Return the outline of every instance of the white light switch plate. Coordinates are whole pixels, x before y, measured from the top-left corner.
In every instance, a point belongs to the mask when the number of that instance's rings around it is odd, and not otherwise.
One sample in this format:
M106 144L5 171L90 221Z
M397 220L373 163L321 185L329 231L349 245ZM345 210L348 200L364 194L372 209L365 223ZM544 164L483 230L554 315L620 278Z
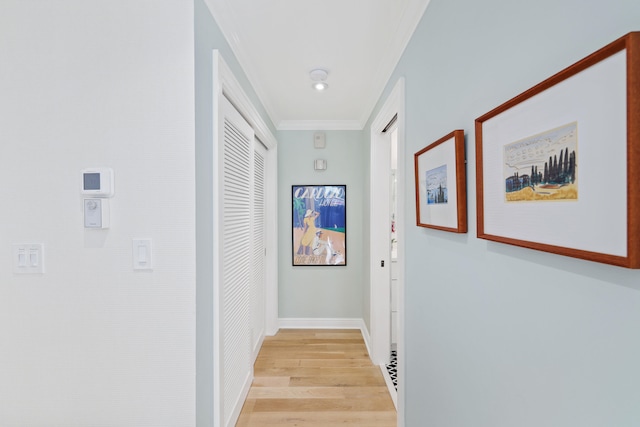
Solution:
M132 247L133 253L133 270L150 270L153 268L152 259L152 239L133 239Z
M13 272L17 274L40 274L44 273L44 244L40 243L35 244L14 244L12 253L13 259Z

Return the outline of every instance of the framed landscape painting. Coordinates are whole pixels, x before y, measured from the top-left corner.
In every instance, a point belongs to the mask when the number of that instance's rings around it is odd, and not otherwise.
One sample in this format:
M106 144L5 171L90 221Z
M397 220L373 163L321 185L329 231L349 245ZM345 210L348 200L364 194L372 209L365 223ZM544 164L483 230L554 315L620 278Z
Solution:
M455 130L414 154L416 207L417 226L459 233L467 233L466 194L466 175L464 143L464 130Z
M292 262L294 266L345 266L347 261L346 230L346 185L292 185Z
M640 142L640 32L628 34L482 116L476 119L476 176L478 237L543 251L631 268L640 268Z

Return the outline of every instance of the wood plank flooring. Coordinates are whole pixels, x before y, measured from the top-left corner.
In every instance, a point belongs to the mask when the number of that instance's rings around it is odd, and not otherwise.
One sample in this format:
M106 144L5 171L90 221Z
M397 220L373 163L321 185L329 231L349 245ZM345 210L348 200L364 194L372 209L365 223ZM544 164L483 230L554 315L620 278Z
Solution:
M306 330L290 329L280 331L273 337L266 337L254 366L254 380L235 427L267 427L271 426L324 427L335 425L361 427L396 427L396 412L380 369L371 363L360 330Z

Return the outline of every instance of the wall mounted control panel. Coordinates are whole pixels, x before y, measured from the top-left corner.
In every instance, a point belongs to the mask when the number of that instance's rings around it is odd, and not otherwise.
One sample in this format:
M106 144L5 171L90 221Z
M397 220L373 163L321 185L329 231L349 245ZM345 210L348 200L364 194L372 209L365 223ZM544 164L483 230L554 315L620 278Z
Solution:
M92 198L90 199L84 199L84 228L96 228L100 229L109 228L110 222L109 199Z
M105 229L110 227L110 219L109 198L113 197L114 193L114 181L113 170L109 168L89 168L81 171L81 195L87 198L83 198L84 228L97 229Z
M81 194L93 197L108 198L114 196L114 183L113 170L109 168L90 168L88 169L84 169L81 174Z

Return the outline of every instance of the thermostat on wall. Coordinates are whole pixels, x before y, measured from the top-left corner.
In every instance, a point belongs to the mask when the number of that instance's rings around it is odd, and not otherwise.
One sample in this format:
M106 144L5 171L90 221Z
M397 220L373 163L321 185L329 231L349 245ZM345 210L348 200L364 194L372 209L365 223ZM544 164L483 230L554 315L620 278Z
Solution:
M113 170L109 168L92 168L88 169L84 169L81 174L81 190L82 195L89 195L95 197L112 197L114 193L114 185Z

